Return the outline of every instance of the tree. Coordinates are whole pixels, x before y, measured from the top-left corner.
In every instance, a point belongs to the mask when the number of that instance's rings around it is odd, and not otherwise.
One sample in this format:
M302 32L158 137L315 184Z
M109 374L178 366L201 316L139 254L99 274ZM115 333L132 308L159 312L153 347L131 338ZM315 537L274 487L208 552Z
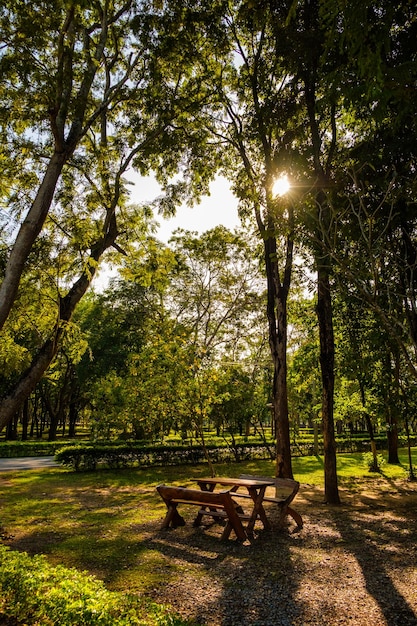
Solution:
M297 122L297 88L288 80L284 59L285 53L277 52L277 43L267 2L255 7L252 3L244 2L224 5L222 21L227 40L227 52L221 56L214 48L206 62L211 73L210 84L216 93L202 113L217 145L222 160L221 171L232 183L234 191L239 199L242 216L254 218L258 235L263 247L262 255L267 286L267 300L266 313L269 332L269 346L274 369L272 399L275 417L277 475L292 477L286 373L287 331L287 303L291 280L294 240L294 200L282 201L273 194L273 185L276 175L286 168L290 171L293 165L291 144L294 126Z
M148 285L153 311L152 331L148 338L150 351L158 345L160 356L154 356L155 367L159 367L166 355L172 365L164 368L169 376L168 395L176 409L178 420L186 423L187 417L195 415L194 424L202 434L202 420L210 416L210 407L214 401L214 386L223 362L244 363L249 353L251 343L259 327L259 308L263 298L262 285L257 261L243 234L232 233L223 227L217 227L199 236L194 233L179 231L173 237L170 243L170 250L164 250L160 245L156 248L150 240L149 253L140 264L132 264L126 271L135 281ZM168 357L177 345L178 356ZM183 409L178 408L178 399L182 399Z
M330 237L323 232L322 242L338 274L351 288L364 307L377 317L385 335L385 368L389 379L398 379L398 369L403 359L415 376L414 356L415 292L414 286L415 248L415 145L416 127L413 112L415 96L410 86L416 75L416 55L414 14L408 2L380 6L371 1L346 6L341 15L333 2L327 2L327 36L338 40L346 60L333 83L344 95L344 124L350 136L338 160L338 190L334 195L330 215L334 230ZM390 448L394 444L396 428L394 424L389 430ZM389 456L396 459L393 449Z
M0 15L3 49L0 62L4 81L2 87L2 160L6 162L0 186L9 210L2 254L4 275L0 290L0 328L4 325L16 300L23 273L31 270L31 257L39 241L48 240L54 244L43 264L56 269L55 320L47 337L16 384L7 391L0 404L0 430L7 424L38 382L55 356L61 339L77 305L89 286L103 255L112 247L120 254L133 249L132 240L138 233L140 220L146 213L128 209L125 174L132 165L145 174L153 167L164 184L178 170L186 150L189 161L183 180L170 186L162 204L165 211L172 211L177 203L187 196L201 193L212 173L201 173L194 153L200 143L186 123L188 111L199 106L198 97L204 98L199 77L189 71L187 33L177 36L182 13L181 7L164 10L139 0L129 0L125 3L102 1L85 8L77 3L33 3L29 8L25 2L3 4ZM14 244L11 235L15 230L17 234ZM63 265L58 264L69 251Z

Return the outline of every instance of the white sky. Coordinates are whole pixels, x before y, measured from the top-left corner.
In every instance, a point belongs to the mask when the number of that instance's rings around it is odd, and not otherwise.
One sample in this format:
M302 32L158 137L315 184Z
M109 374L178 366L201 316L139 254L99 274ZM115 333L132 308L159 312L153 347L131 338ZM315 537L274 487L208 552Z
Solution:
M195 231L200 234L219 225L223 225L232 231L240 225L237 209L237 200L231 191L229 182L224 177L218 177L210 184L210 196L204 196L199 204L191 208L184 206L178 208L175 217L165 220L159 214L154 217L160 225L155 237L166 244L175 229L180 228L190 231ZM150 202L161 194L160 187L153 177L141 177L133 172L129 178L134 184L131 188L131 203L137 203ZM100 291L106 288L111 277L117 276L117 270L109 268L106 264L102 264L101 269L94 280L94 289Z
M160 225L156 237L166 243L175 229L180 228L191 231L195 231L200 234L218 225L223 225L231 230L240 225L237 209L237 200L231 191L229 183L224 177L218 177L210 184L210 196L203 196L201 203L191 208L184 206L178 208L175 217L165 220L159 214L154 217ZM140 203L154 200L161 192L158 184L153 177L143 177L132 175L131 179L134 185L131 189L131 199L133 203Z

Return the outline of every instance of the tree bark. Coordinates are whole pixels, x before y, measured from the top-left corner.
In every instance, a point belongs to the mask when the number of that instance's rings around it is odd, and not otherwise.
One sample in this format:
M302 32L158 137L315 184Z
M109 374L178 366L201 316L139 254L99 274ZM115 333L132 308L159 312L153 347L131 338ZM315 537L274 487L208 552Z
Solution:
M60 176L67 157L66 153L55 152L50 160L44 177L34 201L20 228L6 266L4 278L0 286L0 330L4 326L17 294L21 276L26 261L33 244L41 230L51 205L57 182Z
M393 414L392 410L388 407L389 414L387 428L388 452L388 463L393 464L399 464L398 445L398 428L396 416Z
M26 441L28 439L28 435L29 413L29 403L28 399L26 399L23 405L22 410L22 435L21 437L22 441Z
M277 327L274 366L274 401L276 425L276 476L282 478L293 478L291 454L290 435L288 409L287 376L287 307L286 296L281 293L277 298L276 314L277 320Z
M279 276L277 261L277 249L276 238L272 236L266 237L264 233L264 252L267 282L267 314L269 330L269 342L273 363L273 396L272 400L276 441L276 476L282 478L293 478L288 411L287 378L287 302L290 280L292 261L292 240L287 241L287 262L282 285Z
M331 294L328 269L319 264L318 271L318 297L317 312L319 325L320 345L320 360L323 390L322 395L322 414L324 458L325 499L330 504L340 504L338 488L335 436L334 427L334 339Z

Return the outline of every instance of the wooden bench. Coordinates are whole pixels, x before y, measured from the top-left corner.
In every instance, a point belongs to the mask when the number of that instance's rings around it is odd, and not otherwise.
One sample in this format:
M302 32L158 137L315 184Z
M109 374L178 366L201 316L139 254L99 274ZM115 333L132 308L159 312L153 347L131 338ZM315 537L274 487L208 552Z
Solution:
M265 495L262 502L272 502L278 505L280 513L280 518L282 523L287 515L292 517L300 530L303 526L303 521L301 515L293 509L290 505L294 499L298 492L300 484L299 482L292 479L276 478L261 476L257 476L245 474L241 474L240 478L244 479L265 480L273 480L275 484L275 497ZM233 494L239 497L249 497L245 494Z
M234 530L237 538L242 541L246 541L247 537L241 519L247 516L240 517L238 512L240 509L239 505L233 501L229 490L225 490L218 492L202 491L195 489L174 486L158 485L157 490L167 506L168 510L162 525L160 529L174 528L185 525L185 520L178 512L177 508L179 504L199 506L199 510L193 525L200 526L203 516L209 516L215 519L226 521L226 525L220 539L225 540L230 536L231 530Z

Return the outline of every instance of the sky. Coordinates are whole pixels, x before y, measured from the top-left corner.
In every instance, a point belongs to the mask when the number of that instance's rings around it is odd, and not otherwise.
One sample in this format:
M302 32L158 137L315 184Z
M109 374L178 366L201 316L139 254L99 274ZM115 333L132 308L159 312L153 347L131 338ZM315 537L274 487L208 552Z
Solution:
M167 244L173 231L178 228L196 232L200 234L218 225L223 225L231 230L240 225L237 210L237 200L231 191L229 182L224 178L219 176L210 184L210 195L203 197L201 203L191 208L184 206L177 209L176 217L164 220L160 215L155 215L156 221L160 224L156 237ZM158 184L153 177L143 177L132 175L131 179L134 185L131 189L131 199L134 204L154 200L161 192Z
M159 215L154 216L159 225L156 237L164 243L168 243L170 237L175 229L180 228L190 231L195 231L200 234L218 225L222 225L233 231L240 223L237 210L237 200L231 191L229 182L224 178L219 176L210 184L210 195L202 198L201 203L191 208L184 206L178 208L175 218L164 219ZM131 188L131 203L151 202L161 193L160 187L153 177L142 177L137 174L132 173L129 178L133 184ZM99 292L106 288L110 279L118 274L116 270L112 270L104 263L94 280L94 289Z

